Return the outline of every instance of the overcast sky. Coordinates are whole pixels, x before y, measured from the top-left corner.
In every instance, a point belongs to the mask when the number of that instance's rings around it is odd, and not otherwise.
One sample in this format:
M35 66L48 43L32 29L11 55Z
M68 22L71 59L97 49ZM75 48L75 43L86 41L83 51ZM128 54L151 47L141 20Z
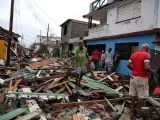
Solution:
M82 20L86 20L81 17L89 12L89 5L93 0L15 0L14 17L14 27L13 31L19 33L20 35L24 34L24 41L27 46L33 42L35 41L36 35L40 34L40 30L42 30L42 35L46 35L46 29L42 26L46 27L48 23L50 24L50 28L51 28L50 34L54 32L55 35L60 37L61 31L59 25L69 18ZM9 29L9 23L10 5L10 1L12 0L0 0L0 26L5 27L3 28ZM43 26L37 21L36 17L44 23L44 25ZM32 12L31 13L31 8L33 11L37 11L35 17Z

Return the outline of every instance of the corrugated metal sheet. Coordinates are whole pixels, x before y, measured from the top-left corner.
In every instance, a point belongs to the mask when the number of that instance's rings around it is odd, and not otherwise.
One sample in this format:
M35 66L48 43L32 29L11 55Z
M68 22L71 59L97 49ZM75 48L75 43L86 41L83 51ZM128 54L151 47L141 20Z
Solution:
M141 1L139 1L129 4L123 6L118 8L117 11L117 22L123 21L134 18L141 16Z

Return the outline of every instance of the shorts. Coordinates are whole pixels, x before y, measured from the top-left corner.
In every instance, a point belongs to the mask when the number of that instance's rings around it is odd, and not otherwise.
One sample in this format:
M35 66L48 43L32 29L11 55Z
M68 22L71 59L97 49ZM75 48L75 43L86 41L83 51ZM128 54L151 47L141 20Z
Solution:
M149 91L148 78L139 77L135 76L132 76L130 81L130 85L129 94L131 96L138 96L140 98L145 98L149 97Z
M106 62L105 65L106 63L106 70L108 71L112 71L112 66L114 65L110 62Z
M77 68L72 72L77 74L78 74L78 75L87 73L87 68L85 67L81 67L83 68L80 67L78 68Z

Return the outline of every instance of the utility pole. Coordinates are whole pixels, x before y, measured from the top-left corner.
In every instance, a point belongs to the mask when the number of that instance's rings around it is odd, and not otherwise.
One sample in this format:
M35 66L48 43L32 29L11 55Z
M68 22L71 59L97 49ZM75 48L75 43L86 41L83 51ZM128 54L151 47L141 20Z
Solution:
M23 47L23 34L21 37L21 44Z
M36 42L36 36L35 38L35 44Z
M10 60L11 50L10 52L11 43L13 36L12 31L13 27L13 23L14 11L14 0L11 0L11 4L10 17L10 21L9 30L10 36L8 40L7 54L7 57L6 66L9 66L10 64Z
M48 23L47 35L47 46L49 43L49 25Z

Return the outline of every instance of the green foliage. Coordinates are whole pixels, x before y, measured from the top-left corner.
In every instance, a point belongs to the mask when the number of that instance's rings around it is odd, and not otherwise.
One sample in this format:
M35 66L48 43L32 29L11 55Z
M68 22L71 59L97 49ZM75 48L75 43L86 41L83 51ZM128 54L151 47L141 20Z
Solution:
M38 51L37 50L38 54L48 54L49 50L48 52L48 48L47 45L43 44L40 44L40 47Z

